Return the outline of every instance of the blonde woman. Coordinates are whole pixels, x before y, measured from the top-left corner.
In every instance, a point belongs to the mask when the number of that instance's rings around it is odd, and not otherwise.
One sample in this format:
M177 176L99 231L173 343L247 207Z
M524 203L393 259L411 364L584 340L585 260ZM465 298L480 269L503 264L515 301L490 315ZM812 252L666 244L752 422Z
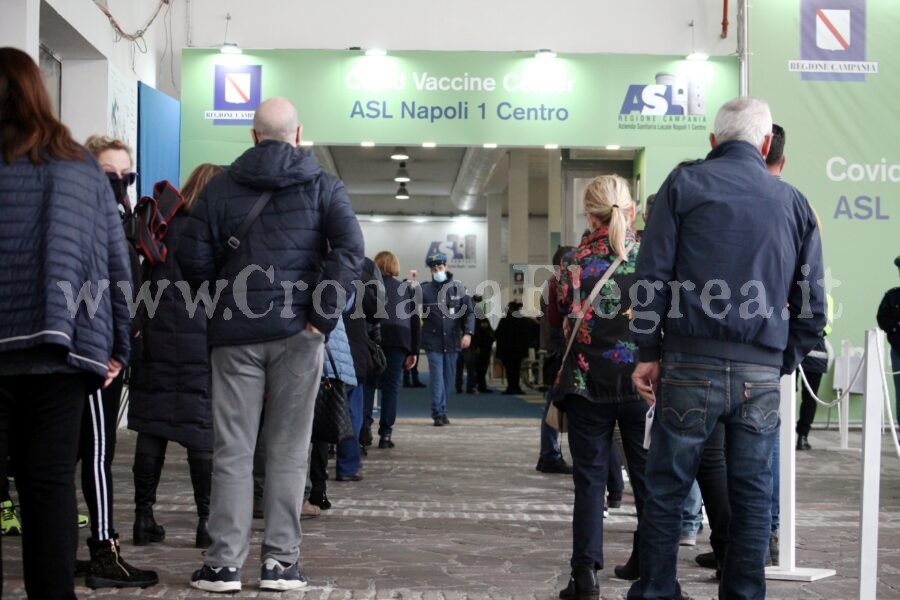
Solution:
M618 424L622 437L639 520L646 492L643 472L647 457L643 445L646 406L633 387L631 376L637 357L629 326L631 310L628 290L633 283L638 244L632 227L636 212L627 181L618 176L608 175L593 179L584 193L584 208L590 228L577 248L561 260L557 299L563 322L563 331L568 340L576 316L583 310L585 315L564 368L566 372L560 381L566 392L564 406L569 422L568 440L573 460L575 491L571 576L568 586L560 592L561 600L599 598L599 590L595 570L603 568L603 507L610 460L613 428ZM595 285L619 256L624 258L593 304L582 306Z

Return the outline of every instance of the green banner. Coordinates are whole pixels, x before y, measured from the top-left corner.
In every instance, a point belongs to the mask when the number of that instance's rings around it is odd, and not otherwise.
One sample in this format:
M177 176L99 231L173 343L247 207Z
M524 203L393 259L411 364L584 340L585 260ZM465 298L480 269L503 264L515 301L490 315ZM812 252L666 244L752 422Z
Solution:
M283 50L247 51L237 57L208 50L185 49L182 60L182 176L202 161L228 163L250 143L247 125L260 99L280 95L296 103L304 128L303 139L323 144L416 144L431 142L441 145L469 146L493 143L503 146L603 147L609 145L648 148L645 191L652 191L679 160L704 155L708 148L706 141L717 107L737 94L738 65L734 58L726 57L700 63L669 57L633 55L567 55L543 59L528 53L444 52L401 52L375 58L351 51Z
M822 222L826 266L835 282L836 319L831 340L838 352L843 338L861 347L866 329L874 327L876 310L884 291L899 284L893 260L900 252L900 150L895 137L900 121L900 15L895 0L771 0L754 4L750 13L751 44L750 93L769 101L775 121L786 128L786 165L783 177L803 192L810 200ZM830 395L830 378L822 384L823 395Z

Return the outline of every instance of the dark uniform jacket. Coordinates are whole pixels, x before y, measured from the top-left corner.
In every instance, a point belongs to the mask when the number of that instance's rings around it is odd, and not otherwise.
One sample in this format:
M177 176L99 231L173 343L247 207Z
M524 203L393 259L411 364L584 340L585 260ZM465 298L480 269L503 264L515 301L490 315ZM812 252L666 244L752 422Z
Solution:
M448 279L442 283L429 281L422 284L423 312L423 322L421 345L425 351L446 352L459 352L463 335L473 335L475 320L474 305L463 284L453 280L452 274L448 273Z

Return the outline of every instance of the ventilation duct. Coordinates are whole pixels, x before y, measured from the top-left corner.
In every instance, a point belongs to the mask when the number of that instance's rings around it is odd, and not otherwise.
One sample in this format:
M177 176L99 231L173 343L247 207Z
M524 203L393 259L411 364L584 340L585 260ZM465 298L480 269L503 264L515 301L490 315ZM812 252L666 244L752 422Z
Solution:
M503 149L470 147L466 151L450 195L451 203L459 209L465 211L473 209L481 193L498 163L508 150Z

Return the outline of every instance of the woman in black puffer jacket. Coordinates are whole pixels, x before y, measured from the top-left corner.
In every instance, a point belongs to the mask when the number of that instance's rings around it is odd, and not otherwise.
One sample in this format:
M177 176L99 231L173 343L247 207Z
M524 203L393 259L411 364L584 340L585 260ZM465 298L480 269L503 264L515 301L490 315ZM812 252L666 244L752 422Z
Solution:
M154 519L153 509L168 441L177 442L186 448L198 519L196 546L205 549L211 542L206 529L211 485L213 440L207 336L207 315L201 306L190 315L179 282L183 281L177 258L180 237L193 203L210 179L223 170L215 165L202 164L192 172L182 190L184 205L169 221L163 242L168 250L165 260L151 268L148 279L151 298L161 297L153 318L145 318L142 325L143 351L133 367L127 427L138 432L133 468L135 495L134 543L139 546L164 540L165 531ZM160 293L162 280L167 280L171 283Z

